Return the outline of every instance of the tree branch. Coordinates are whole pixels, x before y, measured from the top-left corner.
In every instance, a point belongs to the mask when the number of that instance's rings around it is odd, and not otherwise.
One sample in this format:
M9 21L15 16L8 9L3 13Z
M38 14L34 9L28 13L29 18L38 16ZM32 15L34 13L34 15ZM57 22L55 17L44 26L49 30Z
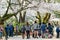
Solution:
M4 18L0 19L4 21L8 19L13 16L18 15L16 14L7 14Z
M20 4L12 3L10 4L13 5L18 5Z
M21 4L19 0L18 0L19 4L20 7L21 5Z
M12 7L10 5L10 9L13 11L14 11Z
M27 0L24 0L30 3L30 4L33 3ZM34 0L32 0L32 1L33 1Z
M9 0L7 9L4 15L3 16L4 19L5 15L7 15L9 8L11 4L10 5L11 0Z

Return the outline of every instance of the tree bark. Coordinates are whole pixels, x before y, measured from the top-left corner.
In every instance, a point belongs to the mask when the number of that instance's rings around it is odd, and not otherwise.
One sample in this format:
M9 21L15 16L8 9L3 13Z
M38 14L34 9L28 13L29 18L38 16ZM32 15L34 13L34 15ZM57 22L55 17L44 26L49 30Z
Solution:
M39 25L41 22L41 16L39 12L37 10L37 15L36 18L38 19Z
M50 13L46 13L46 15L43 19L43 22L46 23L49 21L51 14Z
M20 11L19 19L19 23L24 23L25 22L26 10L23 15L23 17L21 12Z

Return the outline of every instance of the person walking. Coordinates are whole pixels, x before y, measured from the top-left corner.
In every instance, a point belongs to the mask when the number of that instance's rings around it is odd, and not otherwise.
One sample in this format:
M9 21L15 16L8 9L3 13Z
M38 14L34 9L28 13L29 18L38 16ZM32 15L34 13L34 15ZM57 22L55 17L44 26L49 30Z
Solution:
M21 29L22 35L23 40L25 37L25 31L26 29L24 24Z
M30 37L30 34L31 28L28 22L27 21L26 25L25 29L26 28L27 39L31 38Z

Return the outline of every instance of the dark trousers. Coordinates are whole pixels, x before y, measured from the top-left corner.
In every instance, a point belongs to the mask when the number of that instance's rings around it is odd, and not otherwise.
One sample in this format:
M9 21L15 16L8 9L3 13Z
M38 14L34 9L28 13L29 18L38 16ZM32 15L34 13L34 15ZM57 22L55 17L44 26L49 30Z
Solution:
M13 37L13 31L10 31L10 35L9 36Z
M30 31L27 30L26 32L27 34L27 39L30 38Z
M49 34L51 34L53 37L53 31L50 31Z
M32 36L34 39L34 32Z
M18 31L16 29L16 37L18 35Z
M38 35L40 38L41 34L41 30L38 30Z
M6 37L7 39L10 34L10 32L8 30L6 33Z
M57 32L57 38L59 38L59 32Z

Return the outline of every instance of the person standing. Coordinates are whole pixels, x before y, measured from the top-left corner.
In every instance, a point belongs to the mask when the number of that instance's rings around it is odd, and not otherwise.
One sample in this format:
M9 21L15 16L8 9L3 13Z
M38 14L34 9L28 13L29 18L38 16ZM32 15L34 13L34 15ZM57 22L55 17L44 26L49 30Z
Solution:
M6 27L5 28L6 35L7 39L10 34L10 32L9 28L10 28L8 23Z
M44 34L46 30L47 26L44 22L41 24L41 28L42 36L44 39Z
M48 25L47 29L49 30L49 34L53 35L53 27L49 22Z
M34 38L38 38L38 23L35 21L32 28L33 28L33 36Z
M12 24L9 25L10 29L9 27L10 33L9 37L10 36L13 37L14 28Z
M57 36L55 37L59 38L59 36L60 28L58 24L56 30Z
M24 24L21 29L22 35L23 40L25 37L25 31L26 29Z
M38 28L38 35L40 38L41 34L41 23L39 23Z
M27 21L26 25L25 29L26 28L27 39L31 38L30 37L30 34L31 28L28 22Z

